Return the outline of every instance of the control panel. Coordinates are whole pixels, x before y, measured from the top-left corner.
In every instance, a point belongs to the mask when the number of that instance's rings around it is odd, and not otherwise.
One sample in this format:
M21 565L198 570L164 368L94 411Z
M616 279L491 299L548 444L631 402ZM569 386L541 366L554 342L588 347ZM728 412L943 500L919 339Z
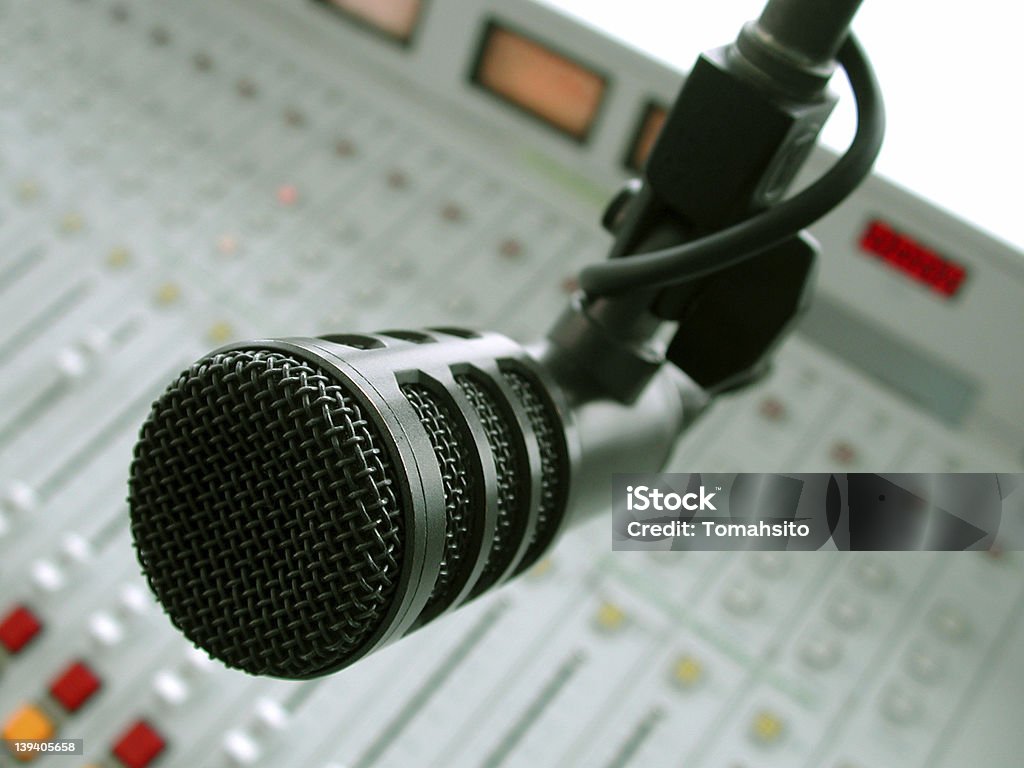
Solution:
M577 269L604 256L610 241L598 224L603 203L641 165L682 76L538 4L471 0L180 0L172 4L145 0L0 0L0 541L0 736L10 739L82 739L82 756L19 754L0 746L0 765L187 766L658 766L856 768L1014 764L1024 745L1016 725L1024 663L1024 561L1015 553L612 553L605 517L567 535L552 554L516 583L332 677L301 683L247 677L210 661L175 632L144 585L127 529L127 472L138 427L167 381L210 348L231 340L448 324L493 329L527 342L542 335L573 290ZM761 386L721 400L683 441L670 467L682 471L1023 471L1024 353L1016 337L1024 319L1024 258L884 180L874 177L845 205L814 228L824 257L816 304ZM807 179L834 159L821 150L807 168Z

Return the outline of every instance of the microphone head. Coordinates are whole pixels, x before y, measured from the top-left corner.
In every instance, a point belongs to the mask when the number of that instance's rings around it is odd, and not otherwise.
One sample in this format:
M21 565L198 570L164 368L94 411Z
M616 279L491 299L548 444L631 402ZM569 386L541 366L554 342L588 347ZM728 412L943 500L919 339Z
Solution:
M570 461L562 396L522 348L501 336L451 330L259 341L227 346L201 359L178 377L154 405L135 448L130 481L131 528L143 573L174 624L198 646L230 666L255 674L303 679L333 672L512 576L534 562L552 541L564 517Z

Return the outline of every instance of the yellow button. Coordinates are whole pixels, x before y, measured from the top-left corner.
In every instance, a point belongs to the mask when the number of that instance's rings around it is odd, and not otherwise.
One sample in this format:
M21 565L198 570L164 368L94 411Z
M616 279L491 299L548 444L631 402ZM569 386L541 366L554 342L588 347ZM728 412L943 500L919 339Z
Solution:
M219 321L210 326L207 332L207 337L210 342L215 343L223 343L229 340L235 332L230 324L224 321Z
M167 306L177 302L181 295L181 289L175 282L166 282L158 287L154 297L157 304L163 306Z
M703 672L703 668L701 662L692 656L681 656L675 663L673 667L673 677L676 684L684 688L690 688L697 684L701 679Z
M18 187L18 196L21 200L26 202L34 200L40 195L40 188L38 184L31 180L27 180L20 183Z
M553 568L553 560L550 558L545 558L534 565L528 572L529 576L538 578L548 573Z
M77 232L84 227L84 219L79 213L71 212L62 217L60 224L60 229L63 233L68 234Z
M768 711L760 711L754 718L752 725L752 734L757 741L766 744L776 742L782 736L784 729L784 722L777 716L773 713Z
M624 624L626 620L626 614L620 607L610 602L603 602L599 608L595 618L595 622L600 629L607 631L614 631L620 629Z
M111 249L106 257L107 265L112 268L121 268L126 266L131 260L131 254L126 247L117 246Z

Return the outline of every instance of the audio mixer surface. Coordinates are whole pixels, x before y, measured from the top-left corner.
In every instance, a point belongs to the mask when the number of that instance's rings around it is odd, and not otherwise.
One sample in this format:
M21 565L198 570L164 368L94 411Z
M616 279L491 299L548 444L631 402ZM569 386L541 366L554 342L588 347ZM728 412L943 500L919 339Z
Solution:
M1015 766L1024 750L1018 728L1024 665L1024 560L1016 553L611 552L608 520L602 516L577 529L513 584L334 676L300 682L252 677L214 663L175 631L145 585L129 534L126 479L139 426L167 384L210 348L238 339L439 326L493 329L523 342L541 336L574 289L577 270L608 252L600 208L636 165L682 76L534 3L210 1L0 0L0 703L3 732L84 740L84 757L45 755L37 765L170 766L660 766L853 768ZM824 251L814 307L761 384L717 402L687 435L669 464L674 471L1024 471L1024 356L1014 336L1024 320L1024 260L1011 250L880 178L874 178L813 229ZM550 66L573 84L574 102L535 92L528 77ZM939 261L916 274L905 256L916 248ZM833 157L818 150L807 173L818 174ZM0 748L0 766L16 759Z

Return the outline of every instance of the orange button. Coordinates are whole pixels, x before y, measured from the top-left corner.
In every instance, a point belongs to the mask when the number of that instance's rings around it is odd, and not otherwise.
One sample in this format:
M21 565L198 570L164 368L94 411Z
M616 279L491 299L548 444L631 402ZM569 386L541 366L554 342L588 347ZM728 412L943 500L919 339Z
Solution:
M2 732L3 739L7 741L48 741L53 738L55 731L54 723L41 709L32 705L25 705L18 709L4 724ZM40 755L38 752L15 753L16 758L23 761L28 761Z
M48 740L52 738L55 732L54 724L48 716L38 707L31 705L25 705L17 710L4 724L2 735L5 740Z

